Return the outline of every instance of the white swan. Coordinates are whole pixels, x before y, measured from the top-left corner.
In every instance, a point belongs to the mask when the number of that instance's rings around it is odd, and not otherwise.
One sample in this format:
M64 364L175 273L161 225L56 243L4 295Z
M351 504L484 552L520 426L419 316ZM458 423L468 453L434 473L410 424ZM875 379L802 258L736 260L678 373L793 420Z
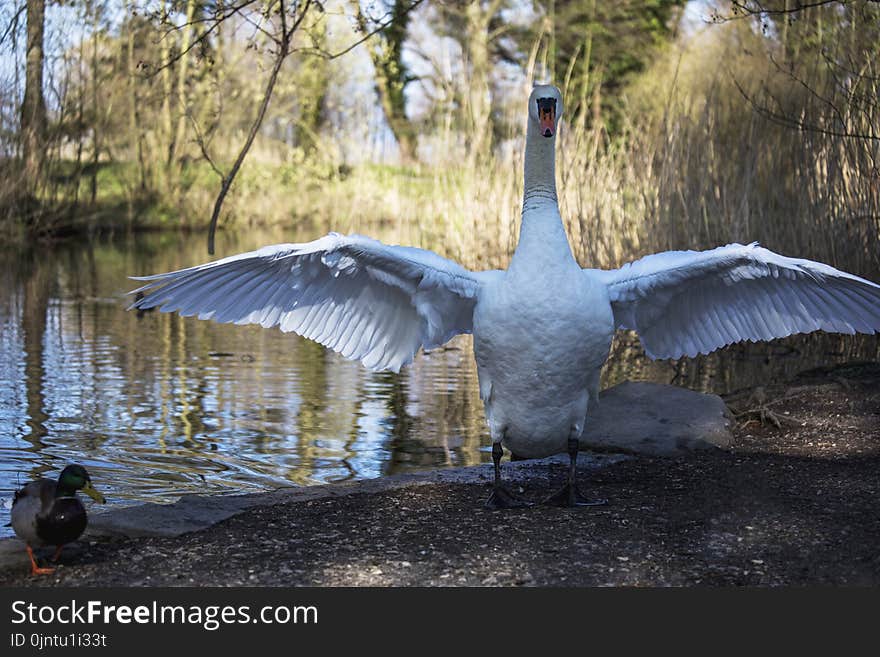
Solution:
M279 328L310 338L374 370L397 370L411 361L418 349L439 346L458 333L473 333L480 389L493 442L495 487L487 504L494 507L520 504L502 487L500 472L501 445L524 457L542 457L568 450L571 465L565 487L550 501L572 505L586 503L575 487L575 458L589 403L597 400L600 370L607 357L615 327L637 330L647 353L654 358L693 356L742 340L765 340L817 330L845 333L880 331L880 286L821 263L781 256L756 245L733 244L707 251L677 251L651 255L612 271L582 269L573 258L558 209L555 181L555 138L563 100L556 86L536 86L529 99L521 237L507 271L472 272L432 252L416 248L386 245L364 236L332 234L309 243L275 245L174 272L145 277L132 308L158 308L204 319Z

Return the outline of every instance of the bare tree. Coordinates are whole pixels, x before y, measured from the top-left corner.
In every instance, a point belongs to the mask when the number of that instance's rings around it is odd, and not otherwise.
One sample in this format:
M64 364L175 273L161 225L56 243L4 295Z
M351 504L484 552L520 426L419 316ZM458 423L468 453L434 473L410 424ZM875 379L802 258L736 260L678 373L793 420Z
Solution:
M34 196L38 182L42 179L45 154L45 146L47 127L47 116L43 88L45 0L27 0L27 32L26 83L21 112L21 138L22 158L24 165L24 192L29 198Z
M353 0L357 26L362 33L369 33L371 29L384 23L385 27L375 35L368 49L375 73L375 88L386 120L398 143L402 162L410 162L414 161L417 144L415 128L406 113L405 87L416 79L408 70L403 60L404 43L407 37L411 12L414 6L410 0L390 0L390 4L385 15L381 17L368 17L363 11L359 0Z

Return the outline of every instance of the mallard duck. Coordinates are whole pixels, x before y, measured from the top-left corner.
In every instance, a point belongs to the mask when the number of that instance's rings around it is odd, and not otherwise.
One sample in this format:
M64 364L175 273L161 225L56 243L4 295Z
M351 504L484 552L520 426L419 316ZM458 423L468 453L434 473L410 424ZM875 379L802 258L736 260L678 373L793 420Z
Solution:
M279 327L318 342L374 370L397 370L411 361L418 350L439 346L457 334L472 333L480 390L493 443L494 491L487 504L493 508L523 505L501 485L502 444L519 457L538 458L566 451L571 459L566 483L548 502L567 506L603 502L582 497L575 485L576 459L589 405L597 402L600 374L617 327L637 330L647 354L654 359L701 355L735 342L765 340L818 330L851 334L880 332L880 285L817 262L782 256L753 244L732 244L705 251L672 251L649 255L615 270L584 269L574 259L559 211L555 176L555 140L564 102L556 86L535 86L528 103L522 220L519 241L507 270L474 272L425 249L386 245L364 236L331 234L310 243L274 245L182 270L146 277L131 308L142 310L153 308L216 321Z
M29 483L15 493L11 513L11 524L16 534L26 542L33 575L49 574L55 571L52 567L38 567L32 548L55 545L56 550L52 560L57 561L64 545L77 539L87 527L86 509L76 495L77 490L81 490L99 503L104 503L105 499L92 485L88 472L81 465L73 464L64 468L57 481L44 478Z

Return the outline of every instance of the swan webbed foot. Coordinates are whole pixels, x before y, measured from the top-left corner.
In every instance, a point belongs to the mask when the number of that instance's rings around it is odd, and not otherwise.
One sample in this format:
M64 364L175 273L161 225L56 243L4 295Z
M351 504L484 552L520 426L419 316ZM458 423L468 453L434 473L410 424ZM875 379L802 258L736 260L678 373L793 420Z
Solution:
M579 440L571 437L568 441L568 452L570 459L569 469L566 482L561 489L544 500L545 505L561 506L566 507L589 506L600 506L608 503L607 499L592 499L588 498L580 492L576 484L576 463L579 450Z
M516 508L524 508L532 505L531 503L519 497L510 491L502 484L501 471L500 465L503 451L500 441L493 443L492 455L494 466L494 481L493 490L489 497L484 504L485 508L494 510Z
M532 503L519 497L502 486L495 486L489 497L484 503L484 507L491 510L495 510L517 508L525 508L533 505Z
M573 485L567 482L560 490L546 498L542 503L546 505L565 507L590 506L600 506L608 504L608 500L603 498L591 499L582 494L575 484Z

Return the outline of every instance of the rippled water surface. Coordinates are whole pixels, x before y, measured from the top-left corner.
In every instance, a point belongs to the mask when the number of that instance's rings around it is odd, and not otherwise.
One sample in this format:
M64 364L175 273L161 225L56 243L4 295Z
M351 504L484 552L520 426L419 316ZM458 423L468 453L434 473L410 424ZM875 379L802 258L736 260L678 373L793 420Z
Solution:
M490 458L469 337L457 338L445 348L419 355L414 365L400 374L372 373L311 342L275 330L216 324L164 314L127 312L125 293L135 285L126 276L170 270L206 261L203 237L148 233L131 237L62 244L26 252L2 252L0 301L0 535L6 534L11 494L20 484L45 473L54 478L66 462L82 462L111 504L172 501L184 493L259 491L274 487L367 478L433 467L475 464ZM818 335L767 344L736 346L707 357L677 362L650 362L628 336L617 341L604 376L606 387L627 378L672 382L703 391L722 392L788 378L807 367L880 357L878 339ZM278 241L311 239L317 235L220 236L218 257Z

